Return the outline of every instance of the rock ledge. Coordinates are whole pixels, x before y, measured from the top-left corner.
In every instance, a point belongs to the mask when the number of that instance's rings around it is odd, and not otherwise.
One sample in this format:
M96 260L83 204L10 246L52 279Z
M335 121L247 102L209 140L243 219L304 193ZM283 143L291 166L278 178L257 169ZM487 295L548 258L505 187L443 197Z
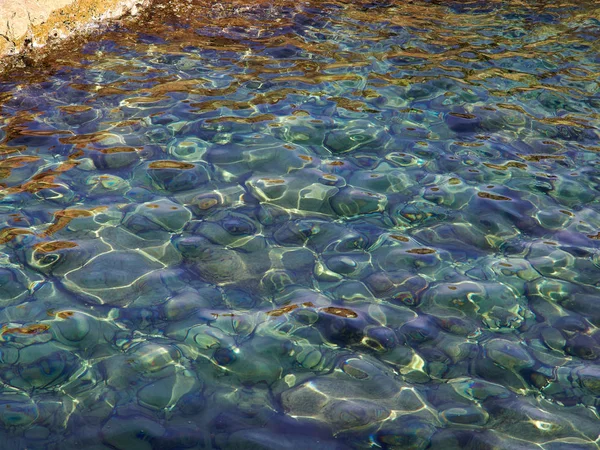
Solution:
M59 39L65 38L75 32L91 28L107 20L121 17L127 14L135 15L143 8L149 5L152 0L0 0L0 58L10 55L14 55L26 50L33 50Z

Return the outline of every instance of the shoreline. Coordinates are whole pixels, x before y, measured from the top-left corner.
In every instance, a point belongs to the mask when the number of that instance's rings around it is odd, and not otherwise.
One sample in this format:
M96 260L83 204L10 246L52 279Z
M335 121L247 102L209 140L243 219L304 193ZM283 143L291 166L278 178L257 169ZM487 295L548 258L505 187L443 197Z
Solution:
M48 50L70 38L91 33L118 19L137 16L151 4L153 0L55 0L43 2L36 0L23 0L16 2L9 0L0 0L0 75L12 69L26 67L36 60L41 59Z

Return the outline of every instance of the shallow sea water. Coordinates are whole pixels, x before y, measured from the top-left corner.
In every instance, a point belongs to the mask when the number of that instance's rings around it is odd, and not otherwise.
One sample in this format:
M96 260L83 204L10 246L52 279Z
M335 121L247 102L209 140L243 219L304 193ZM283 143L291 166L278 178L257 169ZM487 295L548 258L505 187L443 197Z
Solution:
M593 450L600 444L600 201L600 89L600 8L596 2L416 1L189 3L159 5L136 25L114 27L51 57L44 67L12 72L0 85L0 419L2 449L454 449Z

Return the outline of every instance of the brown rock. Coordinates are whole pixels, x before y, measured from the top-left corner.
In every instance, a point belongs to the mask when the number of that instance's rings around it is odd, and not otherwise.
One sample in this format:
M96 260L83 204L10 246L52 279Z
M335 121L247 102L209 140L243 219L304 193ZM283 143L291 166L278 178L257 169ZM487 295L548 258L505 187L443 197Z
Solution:
M14 54L28 48L34 48L42 46L52 39L63 38L92 24L96 24L108 19L121 17L127 13L136 14L140 8L148 5L151 0L5 0L0 0L0 57L10 54Z

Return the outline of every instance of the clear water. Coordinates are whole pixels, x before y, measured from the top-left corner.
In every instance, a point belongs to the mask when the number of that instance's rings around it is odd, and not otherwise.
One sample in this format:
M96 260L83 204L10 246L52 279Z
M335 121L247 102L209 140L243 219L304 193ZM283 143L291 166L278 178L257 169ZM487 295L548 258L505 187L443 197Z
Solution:
M598 449L600 440L600 202L600 89L600 7L594 1L414 2L298 2L159 5L136 25L114 27L65 52L54 53L45 65L11 72L0 85L0 341L0 423L3 449L545 449Z

